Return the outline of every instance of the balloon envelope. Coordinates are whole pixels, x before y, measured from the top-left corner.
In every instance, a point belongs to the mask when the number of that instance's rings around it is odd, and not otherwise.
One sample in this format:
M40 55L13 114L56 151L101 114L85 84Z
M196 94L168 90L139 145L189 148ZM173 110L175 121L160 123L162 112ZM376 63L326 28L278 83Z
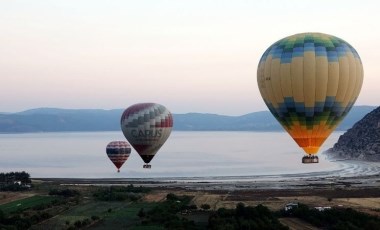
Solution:
M121 128L124 135L129 142L138 153L145 163L149 163L168 138L171 132L173 124L172 115L169 110L162 105L154 103L139 103L131 106L124 111L121 118Z
M106 150L107 155L112 162L117 167L118 171L128 158L131 152L131 148L128 142L124 141L112 141L107 145Z
M320 33L302 33L283 38L272 45L265 51L260 60L257 72L257 81L260 92L269 110L301 148L308 154L316 154L322 144L347 114L358 97L363 81L363 68L361 60L356 50L349 44L343 40L334 36Z

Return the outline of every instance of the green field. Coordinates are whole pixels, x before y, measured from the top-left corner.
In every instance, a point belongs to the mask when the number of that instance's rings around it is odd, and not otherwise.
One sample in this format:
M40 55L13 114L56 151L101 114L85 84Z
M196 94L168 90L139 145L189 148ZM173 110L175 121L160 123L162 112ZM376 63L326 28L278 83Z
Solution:
M156 204L143 202L133 203L128 201L112 202L108 202L90 200L80 205L72 208L42 223L32 227L32 229L67 229L69 225L73 225L77 221L82 221L85 219L91 219L92 215L101 218L95 223L85 229L94 229L98 230L107 229L123 229L146 230L151 229L153 230L164 229L156 226L135 226L141 224L137 214L141 208L148 210Z
M148 203L142 202L140 203L133 203L127 206L125 206L119 209L107 214L104 219L90 229L102 230L111 229L108 227L115 227L115 229L133 229L137 230L164 229L157 226L135 226L140 224L140 220L137 214L142 207L144 210L148 210L155 206L155 203Z
M38 195L31 197L15 201L1 205L0 206L0 210L7 214L8 213L12 213L12 212L25 210L29 208L32 208L39 205L43 204L47 204L51 202L52 200L56 199L55 197L47 196L41 196Z

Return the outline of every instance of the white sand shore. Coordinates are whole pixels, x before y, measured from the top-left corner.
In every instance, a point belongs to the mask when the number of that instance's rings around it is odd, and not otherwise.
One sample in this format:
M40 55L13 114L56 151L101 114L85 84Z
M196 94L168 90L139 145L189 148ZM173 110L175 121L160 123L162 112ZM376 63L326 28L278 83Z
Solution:
M68 185L100 185L100 186L132 184L136 186L189 189L190 190L230 190L263 189L308 189L324 188L328 189L349 188L380 188L380 162L350 161L340 161L341 168L333 171L304 173L291 174L271 175L240 176L206 177L173 177L151 178L96 178L92 179L88 178L33 178L36 180L50 181Z

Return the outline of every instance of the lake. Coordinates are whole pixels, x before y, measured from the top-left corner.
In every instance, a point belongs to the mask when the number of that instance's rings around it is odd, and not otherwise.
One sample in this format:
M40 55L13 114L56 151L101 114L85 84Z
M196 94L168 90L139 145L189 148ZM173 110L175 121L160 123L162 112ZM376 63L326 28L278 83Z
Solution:
M117 174L116 169L105 153L105 147L112 140L126 140L121 132L74 132L11 134L0 134L0 152L1 156L0 167L0 172L19 171L28 171L32 177L105 178L146 178L169 177L189 177L262 176L293 174L299 174L335 172L341 170L346 166L340 162L330 162L320 153L320 164L301 164L303 152L285 132L187 132L173 131L166 143L151 162L152 169L143 169L143 162L133 149L129 159ZM332 147L343 132L334 132L323 145L320 152Z

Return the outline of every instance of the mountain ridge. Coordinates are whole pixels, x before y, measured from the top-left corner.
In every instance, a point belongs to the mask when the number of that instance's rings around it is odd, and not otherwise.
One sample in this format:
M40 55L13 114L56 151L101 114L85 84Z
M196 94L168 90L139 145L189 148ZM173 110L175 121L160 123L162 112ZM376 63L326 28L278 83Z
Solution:
M0 133L19 133L42 132L88 131L120 131L120 117L125 109L72 109L50 108L35 108L15 113L0 113ZM173 130L182 131L283 131L283 129L269 111L259 111L238 116L232 116L207 113L197 113L193 112L182 114L173 114L174 122ZM337 130L346 130L352 127L352 125L371 111L377 107L373 106L354 106Z
M346 159L373 161L380 161L380 106L366 115L360 120L354 124L352 128L347 130L343 135L341 135L337 143L334 144L333 148L331 148L325 152L329 158L334 159Z

